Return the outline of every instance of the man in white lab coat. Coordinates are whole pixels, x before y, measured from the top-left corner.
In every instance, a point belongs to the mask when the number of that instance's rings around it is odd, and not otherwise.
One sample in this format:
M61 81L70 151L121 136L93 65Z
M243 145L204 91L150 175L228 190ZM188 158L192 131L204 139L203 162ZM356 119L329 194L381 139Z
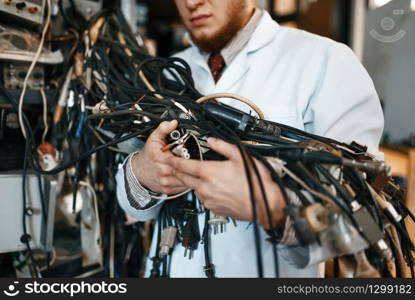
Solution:
M383 116L378 97L371 79L359 61L348 47L328 39L299 30L279 26L267 13L256 8L252 0L176 0L176 4L193 43L191 47L176 55L189 62L197 89L204 95L221 92L238 94L254 101L265 113L266 119L285 124L316 134L347 142L356 141L369 147L369 151L376 154L383 127ZM257 277L253 228L248 225L252 218L247 182L243 170L242 162L237 150L233 146L218 140L209 140L210 147L227 157L227 162L185 160L160 151L167 135L177 127L177 122L168 123L164 123L152 134L143 150L130 156L117 174L119 203L129 215L141 221L156 218L165 201L150 202L149 191L167 194L173 194L190 188L194 190L204 206L220 215L232 217L238 221L237 227L229 225L226 233L211 236L211 255L217 277ZM271 208L274 227L279 227L284 234L278 247L279 267L279 277L316 277L321 275L318 265L325 258L322 249L316 245L303 247L296 244L291 223L283 214L284 205L279 188L271 179L267 171L258 163ZM171 257L171 277L205 277L203 247L199 247L192 260L185 258L183 246L177 245ZM268 277L274 276L272 246L267 240L267 234L261 229L261 245L264 262L264 274ZM228 99L222 99L225 103L246 111L247 107ZM266 215L259 210L260 222L266 228L266 222L260 217ZM154 255L156 243L154 239L150 255ZM200 215L199 224L204 224L204 216ZM151 266L148 262L147 275Z

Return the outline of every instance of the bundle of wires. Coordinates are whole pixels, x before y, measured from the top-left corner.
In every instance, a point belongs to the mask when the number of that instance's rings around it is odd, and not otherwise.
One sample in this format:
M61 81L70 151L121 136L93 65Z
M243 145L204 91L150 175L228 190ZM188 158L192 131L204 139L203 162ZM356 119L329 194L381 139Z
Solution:
M49 170L43 169L37 153L37 146L28 129L27 159L33 169L40 174L56 174L72 167L76 169L74 181L79 181L81 169L89 167L89 159L93 153L103 150L126 152L123 146L126 141L131 143L144 141L162 121L179 120L178 139L171 141L172 151L175 146L184 145L189 149L188 156L194 159L224 159L207 148L206 137L215 137L236 145L243 159L253 212L254 242L256 246L258 273L259 278L264 276L257 203L262 200L265 208L268 227L272 229L272 217L264 186L254 160L258 160L271 172L273 180L279 185L287 205L286 214L292 219L299 238L303 244L318 243L322 245L334 234L338 220L342 219L363 245L357 252L377 251L378 256L369 256L381 276L392 276L389 266L398 251L405 257L404 265L409 265L414 276L413 245L406 229L404 220L408 216L414 220L413 216L403 203L403 191L391 181L388 168L368 154L365 148L355 143L349 145L302 131L285 125L263 120L261 111L252 102L239 96L226 94L203 96L195 88L190 69L186 62L178 58L161 58L149 56L145 48L131 32L120 11L103 11L92 19L78 46L61 92L61 97L56 107L52 131L54 147L61 153L59 165ZM170 195L177 199L166 204L159 217L159 240L164 228L175 226L179 229L179 242L186 243L187 234L193 235L193 240L197 242L203 239L206 262L205 270L208 277L215 277L209 252L209 213L192 196L190 201L185 201L189 195ZM259 116L255 117L219 103L219 98L230 97L248 104ZM167 257L161 256L159 246L154 259L153 276L160 276L160 266L164 277L168 276ZM196 224L193 215L206 213L205 229L201 237L192 231ZM301 206L293 206L288 199L287 191L294 193L302 201ZM256 199L254 193L254 181L259 183L262 199ZM274 242L275 274L278 278L278 260ZM268 230L272 242L278 240L275 230ZM335 256L351 255L350 249L336 252ZM398 270L395 275L403 272L401 264L396 263Z

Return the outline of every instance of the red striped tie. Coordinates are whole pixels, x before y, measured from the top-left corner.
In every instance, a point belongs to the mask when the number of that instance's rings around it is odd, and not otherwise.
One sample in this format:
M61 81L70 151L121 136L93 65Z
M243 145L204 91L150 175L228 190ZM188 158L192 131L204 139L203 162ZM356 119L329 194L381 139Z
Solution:
M208 61L208 64L215 82L216 83L217 83L221 76L226 64L225 65L225 61L223 57L220 53L215 53L211 55Z

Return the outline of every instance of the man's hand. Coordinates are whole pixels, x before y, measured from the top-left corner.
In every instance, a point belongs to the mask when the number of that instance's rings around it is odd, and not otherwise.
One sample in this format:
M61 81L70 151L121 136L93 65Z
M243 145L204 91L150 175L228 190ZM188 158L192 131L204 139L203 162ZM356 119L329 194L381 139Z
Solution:
M178 122L175 120L170 122L162 122L159 126L149 137L142 152L136 155L132 159L132 165L135 176L142 185L154 192L166 194L174 194L183 192L187 189L182 182L175 177L173 168L168 163L174 156L170 151L162 152L161 149L166 143L166 137L177 128Z
M174 169L174 176L182 181L188 188L193 189L206 208L221 216L225 216L244 221L253 221L252 205L250 199L249 187L241 155L237 147L221 140L211 138L207 141L212 150L228 158L226 161L209 161L187 160L177 157L171 157L167 163ZM267 229L275 228L283 225L285 219L283 211L285 204L282 198L281 192L277 184L272 181L270 173L260 162L255 161L257 167L261 177L269 204L272 223L271 226L266 214L265 204L260 190L258 180L251 169L251 175L254 185L254 192L260 225Z

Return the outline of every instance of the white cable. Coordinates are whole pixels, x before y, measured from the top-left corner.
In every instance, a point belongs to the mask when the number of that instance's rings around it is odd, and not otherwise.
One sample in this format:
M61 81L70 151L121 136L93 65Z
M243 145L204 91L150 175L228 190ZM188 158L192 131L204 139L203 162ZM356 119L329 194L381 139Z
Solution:
M41 38L37 51L31 64L24 80L22 92L19 99L19 103L18 112L19 122L22 133L25 138L27 138L27 135L25 127L23 120L23 104L26 91L29 79L37 62L38 61L43 48L43 46L48 28L51 20L51 0L47 0L47 7L48 11L47 18L45 25L43 29Z
M42 143L45 143L45 141L49 128L47 118L48 109L47 98L43 87L42 89L41 87L40 92L42 97L43 105L43 114L44 130L42 136Z
M167 196L166 195L160 196L150 195L151 198L157 200L172 200L178 198L187 194L193 190L191 189L187 189L187 190L181 193L173 195Z
M95 213L98 217L98 201L95 189L93 188L91 184L85 181L79 181L79 185L82 186L86 187L91 192L92 196L92 200L94 207Z

